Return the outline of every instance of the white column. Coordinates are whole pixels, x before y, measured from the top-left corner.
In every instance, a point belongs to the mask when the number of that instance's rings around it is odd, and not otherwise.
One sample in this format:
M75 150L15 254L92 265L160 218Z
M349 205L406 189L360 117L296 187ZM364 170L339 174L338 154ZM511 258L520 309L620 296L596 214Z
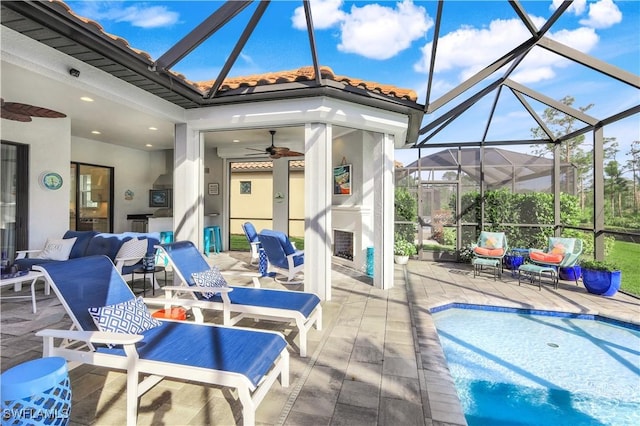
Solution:
M202 233L204 216L203 190L204 186L202 182L203 170L203 143L199 132L193 130L186 124L182 123L175 126L174 168L173 211L174 240L190 240L202 249L203 239Z
M373 167L376 171L374 175L374 217L374 248L374 284L375 288L388 289L393 287L394 270L393 259L394 224L394 138L391 134L373 134L379 136L373 158Z
M332 126L321 123L305 124L305 253L305 281L304 285L305 291L317 294L321 300L331 300L331 201L332 177L331 170Z
M272 198L273 206L272 214L273 220L273 229L289 234L288 223L289 225L289 185L288 176L289 162L286 157L284 158L272 160L273 162L272 174L273 184ZM285 198L276 198L276 194L280 193Z

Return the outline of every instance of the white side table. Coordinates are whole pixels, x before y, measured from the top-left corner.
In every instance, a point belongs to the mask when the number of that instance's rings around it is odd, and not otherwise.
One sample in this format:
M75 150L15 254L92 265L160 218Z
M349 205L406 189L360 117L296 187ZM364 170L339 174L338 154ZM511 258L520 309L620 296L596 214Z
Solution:
M36 304L35 291L35 284L39 278L44 278L44 273L34 271L30 271L26 274L11 278L4 279L0 280L0 286L19 284L23 282L31 281L31 290L32 308L33 314L37 312ZM49 283L45 281L45 294L48 295L50 294L50 288ZM12 298L24 298L30 296L8 296L7 299Z

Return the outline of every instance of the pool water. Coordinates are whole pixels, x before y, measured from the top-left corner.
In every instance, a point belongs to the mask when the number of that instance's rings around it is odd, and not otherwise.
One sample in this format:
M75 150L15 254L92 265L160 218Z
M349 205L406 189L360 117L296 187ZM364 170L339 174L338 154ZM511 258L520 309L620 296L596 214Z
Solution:
M452 308L437 312L433 316L449 367L469 425L640 425L640 331L595 320L568 317Z

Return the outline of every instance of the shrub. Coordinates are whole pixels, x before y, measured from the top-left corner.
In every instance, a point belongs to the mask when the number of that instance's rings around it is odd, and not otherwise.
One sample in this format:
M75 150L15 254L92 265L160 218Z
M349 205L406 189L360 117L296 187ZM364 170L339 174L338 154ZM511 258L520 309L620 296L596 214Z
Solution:
M394 255L401 256L411 256L417 253L416 246L412 243L408 241L400 239L395 241L394 246Z

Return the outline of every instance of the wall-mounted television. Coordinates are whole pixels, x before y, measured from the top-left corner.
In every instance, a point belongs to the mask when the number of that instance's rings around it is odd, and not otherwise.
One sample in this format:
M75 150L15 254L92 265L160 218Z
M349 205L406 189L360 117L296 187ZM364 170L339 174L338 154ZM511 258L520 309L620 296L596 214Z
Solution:
M149 207L159 207L170 208L172 205L172 196L171 189L153 189L149 191Z

